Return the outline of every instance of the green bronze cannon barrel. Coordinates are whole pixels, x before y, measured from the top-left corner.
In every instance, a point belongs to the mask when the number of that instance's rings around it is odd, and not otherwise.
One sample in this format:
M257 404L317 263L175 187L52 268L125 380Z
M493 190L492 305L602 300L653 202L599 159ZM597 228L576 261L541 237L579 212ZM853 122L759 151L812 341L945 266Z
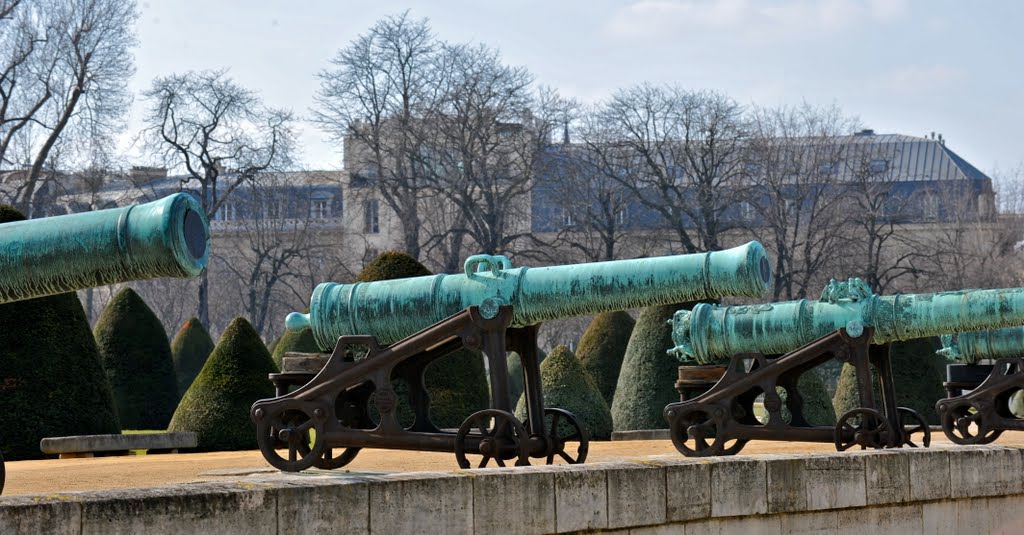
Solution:
M875 327L872 343L882 344L887 342L1024 324L1024 288L977 290L886 296L875 295L859 278L844 282L831 281L818 301L803 300L746 306L719 306L699 304L691 311L678 311L672 319L674 348L668 351L682 361L709 364L726 360L735 354L753 352L769 355L786 353L840 328L845 328L857 337L865 325Z
M312 295L309 314L291 313L286 320L287 329L296 331L311 327L318 343L324 351L333 346L339 336L353 334L372 334L385 344L394 342L442 320L470 306L480 306L484 315L496 313L499 306L512 305L514 312L513 326L527 326L554 319L725 296L762 296L770 284L770 266L763 247L756 241L727 250L707 253L533 268L521 267L513 269L508 259L501 256L477 255L467 259L462 274L429 276L377 282L348 284L323 283L317 286Z
M206 267L209 253L209 233L206 218L197 201L187 193L178 193L153 202L125 207L39 219L10 222L0 226L0 304L121 282L161 277L194 277Z
M1024 327L1016 326L998 329L948 334L941 336L943 348L937 352L951 360L958 360L966 364L974 364L983 359L1015 358L1024 356Z

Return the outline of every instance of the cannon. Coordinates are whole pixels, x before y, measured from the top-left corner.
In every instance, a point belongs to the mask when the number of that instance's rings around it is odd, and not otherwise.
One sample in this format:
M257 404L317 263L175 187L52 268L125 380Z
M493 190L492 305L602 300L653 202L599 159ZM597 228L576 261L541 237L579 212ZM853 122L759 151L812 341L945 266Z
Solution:
M770 285L770 266L763 246L755 241L739 247L716 252L532 268L512 268L510 261L504 256L478 255L469 257L464 264L464 273L452 275L443 274L395 280L349 284L321 283L312 292L309 314L291 313L286 319L287 329L295 331L311 328L322 351L332 348L340 335L373 334L380 343L391 343L436 323L470 306L479 306L483 315L493 317L498 307L507 304L513 308L512 327L523 327L551 320L621 310L728 296L761 297Z
M543 320L729 295L760 296L770 284L770 267L763 248L755 241L744 246L710 253L536 268L513 268L505 256L475 255L466 260L463 273L346 285L326 283L315 287L309 314L290 313L286 321L288 329L312 328L320 348L334 347L330 357L313 379L289 393L278 390L278 397L257 401L250 409L260 449L268 463L284 471L300 471L314 466L331 470L348 464L362 447L454 452L460 467L529 463L531 457L577 463L586 459L588 431L573 415L561 409L544 407L537 354L537 330ZM491 397L490 407L470 415L458 430L439 430L430 419L430 398L424 384L424 371L433 361L462 348L481 350L487 359ZM522 358L527 416L525 423L514 417L508 387L506 351L516 351ZM397 378L407 383L415 422L403 429L396 416L397 395L392 381ZM271 374L277 386L283 374ZM480 456L478 463L471 462L469 456Z
M694 439L692 435L706 436L711 428L723 428L722 436L784 440L833 441L840 451L855 444L864 447L890 447L914 443L906 435L907 426L923 432L922 444L930 441L923 417L896 404L887 347L888 342L1024 324L1024 289L971 290L887 296L876 295L859 278L841 282L833 280L827 285L818 301L805 300L733 307L697 304L692 311L678 311L673 318L673 348L668 351L684 362L706 365L731 361L721 381L700 397L667 406L665 413L678 449L686 455L708 455L725 447ZM839 417L835 429L810 426L800 416L800 398L795 385L802 373L832 358L849 363L856 368L861 407ZM757 429L750 419L736 421L727 410L715 420L713 406L735 408L742 414L753 410L750 391L762 395L770 423ZM778 387L787 393L787 406L793 414L792 422L781 422L781 401L774 390ZM869 373L873 366L882 384L880 401L875 399ZM868 352L868 358L853 357L859 344L874 344L882 347ZM841 330L844 348L819 343ZM743 382L735 379L736 373L744 376Z
M207 264L209 253L209 234L207 220L198 202L187 193L178 193L153 202L120 208L0 224L0 304L41 297L109 284L160 277L192 277L200 274ZM0 454L0 493L3 489L5 474L2 454Z
M959 444L986 444L995 441L1006 430L1024 430L1024 327L1007 327L999 329L951 334L941 336L943 347L938 352L952 360L958 360L947 365L947 381L943 384L949 397L938 401L935 405L944 434L953 442Z
M190 194L178 193L153 202L120 208L5 223L0 228L0 290L0 304L122 282L163 277L195 277L206 267L209 254L208 222L199 204Z

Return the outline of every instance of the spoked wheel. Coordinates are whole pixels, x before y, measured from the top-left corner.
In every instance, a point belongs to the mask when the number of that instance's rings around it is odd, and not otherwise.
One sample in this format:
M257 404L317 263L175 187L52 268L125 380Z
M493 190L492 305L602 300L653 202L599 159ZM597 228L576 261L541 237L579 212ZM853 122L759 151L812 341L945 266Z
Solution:
M866 408L856 408L844 414L837 422L834 433L834 442L838 451L844 451L858 444L862 449L870 448L881 448L886 446L888 435L890 431L888 422L878 411Z
M370 429L375 427L368 413L369 395L372 390L357 389L358 391L353 394L344 391L335 402L335 411L339 422L342 426L354 429ZM313 465L317 468L327 470L338 469L350 463L362 449L357 447L342 448L337 456L333 455L335 448L325 448L323 456Z
M523 424L511 413L494 409L485 409L470 415L458 430L455 439L455 454L459 466L464 469L472 468L472 464L465 454L478 454L482 457L476 467L483 468L493 459L498 466L505 467L505 461L515 459L515 466L529 466L528 436ZM468 445L471 439L479 439L478 446L475 450Z
M903 440L902 445L906 445L910 447L917 447L921 446L926 448L930 446L930 429L927 423L919 413L907 407L897 407L897 411L901 428L903 432ZM920 441L915 443L914 435L920 433Z
M670 435L677 450L684 455L690 457L698 457L737 454L745 445L748 440L740 439L731 439L723 433L724 421L724 411L720 408L710 408L695 406L682 409L674 409L669 412L670 426Z
M266 460L273 466L283 471L296 472L307 469L315 465L324 453L325 444L322 435L323 431L324 409L318 408L313 410L297 407L270 410L261 407L254 410L254 420L256 421L258 445Z
M570 412L559 408L544 408L544 430L547 434L548 445L547 464L553 464L556 455L569 464L579 464L585 461L589 446L589 433L585 426ZM575 448L575 455L570 451Z
M967 401L948 406L944 409L940 408L940 418L943 432L952 442L962 445L975 445L991 443L999 437L1002 432L1001 430L990 430L982 410L973 403Z

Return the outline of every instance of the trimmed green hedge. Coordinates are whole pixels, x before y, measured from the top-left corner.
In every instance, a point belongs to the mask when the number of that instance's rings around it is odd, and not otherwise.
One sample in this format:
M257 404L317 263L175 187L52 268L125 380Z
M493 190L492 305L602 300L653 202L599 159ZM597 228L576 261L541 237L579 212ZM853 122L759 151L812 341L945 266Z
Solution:
M277 371L269 353L248 321L240 317L230 323L198 376L183 397L171 420L168 431L190 431L198 434L198 451L223 451L253 449L257 447L255 430L249 416L250 408L256 400L274 397L274 389L267 375Z
M803 413L805 418L810 425L828 426L836 424L836 415L824 381L816 368L802 374L797 385L803 400ZM783 418L788 421L791 416L788 408L785 404L787 397L786 390L779 388L778 392L783 402Z
M591 378L586 372L577 358L564 346L557 346L540 366L542 387L545 407L553 407L565 409L577 417L587 428L592 439L602 440L610 438L612 427L612 419L610 409ZM516 416L521 420L525 421L527 417L525 395L521 395L516 408Z
M523 394L525 386L524 385L523 369L520 356L515 352L509 352L507 356L507 366L509 378L509 387L510 399L514 402ZM538 354L539 364L543 364L544 361L548 355L543 351L538 349Z
M0 430L0 446L7 461L45 458L38 446L42 438L60 436L120 433L120 428L109 382L100 362L100 356L82 305L74 292L0 305ZM26 219L12 208L0 204L0 223Z
M600 314L594 318L581 337L577 351L577 355L584 369L590 375L606 402L610 405L614 399L614 394L626 349L635 324L631 316L627 312L619 311Z
M934 407L938 400L947 397L942 384L945 379L945 367L948 361L934 352L940 347L936 338L923 338L903 342L894 342L891 346L891 359L898 406L908 407L916 411L930 424L935 425L939 423ZM847 364L842 369L833 402L837 418L860 405L855 371L853 367ZM872 372L876 392L878 392L877 380ZM876 400L880 401L880 397L876 394Z
M287 331L277 340L272 353L272 359L280 371L282 364L282 360L287 352L320 353L320 349L317 344L313 335L312 329L305 329L299 332Z
M414 258L405 253L397 251L387 251L380 254L364 267L356 278L354 282L369 282L432 275L429 270Z
M183 395L201 370L206 360L215 346L207 330L196 317L192 317L185 323L172 340L170 347L177 379L177 387L179 396Z
M674 387L678 374L679 361L665 353L673 346L669 321L677 310L693 308L691 304L650 307L643 309L627 345L611 408L615 431L668 428L662 413L667 403L679 401L679 395Z
M176 374L170 347L164 329L159 320L138 294L130 288L124 288L112 299L97 321L94 332L104 368L110 381L121 425L126 429L165 429L179 400Z

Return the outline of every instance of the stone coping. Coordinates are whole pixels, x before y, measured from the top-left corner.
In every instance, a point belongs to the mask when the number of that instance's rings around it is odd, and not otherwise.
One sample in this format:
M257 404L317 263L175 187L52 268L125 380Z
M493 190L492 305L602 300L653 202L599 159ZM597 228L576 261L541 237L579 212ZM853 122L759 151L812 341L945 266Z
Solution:
M43 438L40 442L40 448L43 453L50 454L60 454L136 450L167 450L189 448L195 448L198 444L197 434L193 432L172 432L165 433L112 434L102 435L87 435Z
M59 533L217 532L221 535L237 533L426 532L465 533L543 533L585 530L631 530L635 533L669 524L673 534L693 522L745 522L752 518L775 519L765 525L781 526L789 516L824 522L828 532L862 528L867 520L894 510L913 510L912 525L943 521L934 515L957 513L957 504L978 503L1024 524L1024 509L1007 505L1024 501L1024 448L996 446L965 446L818 454L756 455L694 459L672 456L657 456L625 462L384 474L313 471L298 474L262 473L222 481L143 489L82 492L0 498L0 533L40 532Z

